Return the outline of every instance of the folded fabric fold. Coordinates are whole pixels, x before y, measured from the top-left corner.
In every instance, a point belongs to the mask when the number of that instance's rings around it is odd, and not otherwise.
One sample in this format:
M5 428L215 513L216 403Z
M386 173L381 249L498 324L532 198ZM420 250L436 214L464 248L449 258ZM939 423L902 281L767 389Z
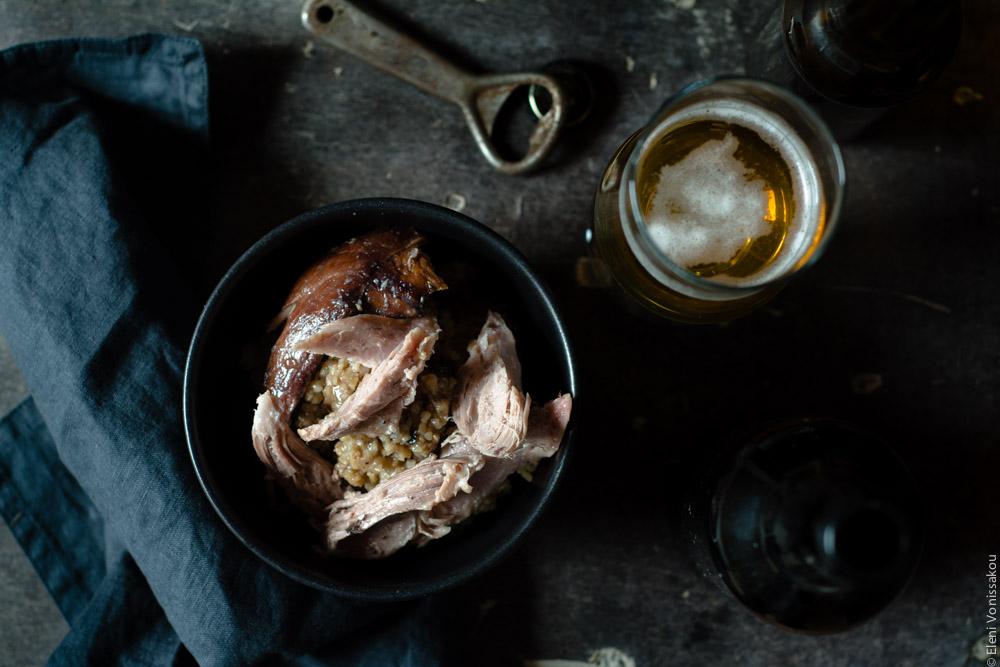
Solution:
M186 167L200 162L208 131L207 72L201 45L192 39L147 34L122 40L67 40L26 45L0 52L0 313L0 324L34 397L9 416L0 429L0 508L71 625L70 633L52 658L52 664L181 664L192 657L202 665L242 665L291 660L325 647L324 664L446 665L433 628L440 625L438 600L399 605L354 602L327 595L292 581L258 560L229 533L204 498L188 459L181 418L181 389L184 359L198 306L160 239L170 233L156 217L157 197L197 197L197 182L183 192L157 191L160 176L182 183ZM155 146L157 152L136 151L135 145ZM401 646L398 636L415 641Z

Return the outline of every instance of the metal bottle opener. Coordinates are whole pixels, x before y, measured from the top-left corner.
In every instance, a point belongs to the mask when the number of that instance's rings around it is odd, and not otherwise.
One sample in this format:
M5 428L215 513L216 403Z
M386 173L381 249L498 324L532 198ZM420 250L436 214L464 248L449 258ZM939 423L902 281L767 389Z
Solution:
M535 169L551 150L565 121L567 103L565 94L556 79L545 73L528 72L476 75L468 73L425 47L344 0L308 0L302 9L302 21L307 30L319 38L382 70L435 96L458 105L482 154L495 169L504 174L523 174ZM510 162L499 155L491 140L494 121L507 98L520 86L540 86L546 89L551 97L551 106L540 118L530 137L528 151L520 160Z

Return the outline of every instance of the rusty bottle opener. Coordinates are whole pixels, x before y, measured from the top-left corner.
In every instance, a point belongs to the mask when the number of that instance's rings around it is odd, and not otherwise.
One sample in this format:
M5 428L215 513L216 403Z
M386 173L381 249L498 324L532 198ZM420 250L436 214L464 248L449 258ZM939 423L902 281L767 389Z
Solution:
M315 36L386 72L434 96L458 104L482 154L495 169L504 174L523 174L535 169L551 150L565 121L566 97L555 78L543 73L528 72L476 75L468 73L415 41L344 0L308 0L302 11L302 23ZM546 88L551 97L551 107L540 118L530 137L528 151L520 160L510 162L499 155L491 140L493 124L506 99L519 86L533 86Z

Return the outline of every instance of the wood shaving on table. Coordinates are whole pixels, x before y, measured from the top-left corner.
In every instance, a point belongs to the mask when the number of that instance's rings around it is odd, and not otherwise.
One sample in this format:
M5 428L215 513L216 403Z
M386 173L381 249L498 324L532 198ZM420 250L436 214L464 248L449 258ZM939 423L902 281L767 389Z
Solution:
M587 661L559 659L547 660L529 660L524 662L524 667L637 667L634 659L619 649L612 647L604 647L596 650Z

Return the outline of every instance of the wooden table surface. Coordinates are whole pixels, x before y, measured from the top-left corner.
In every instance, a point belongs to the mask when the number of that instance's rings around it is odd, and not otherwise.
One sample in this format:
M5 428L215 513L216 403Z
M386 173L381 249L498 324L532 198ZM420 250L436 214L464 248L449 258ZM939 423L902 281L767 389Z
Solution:
M517 665L524 659L587 659L598 647L617 647L641 665L959 666L980 664L973 645L985 634L987 556L1000 550L995 502L1000 460L1000 167L1000 61L992 50L1000 33L1000 5L990 0L967 0L964 38L949 68L925 93L890 113L844 149L849 183L840 229L822 260L760 311L724 326L689 327L648 321L626 314L605 293L576 284L573 265L585 253L595 188L614 150L673 92L696 79L741 71L753 16L768 3L730 0L640 0L617 4L592 0L384 0L377 7L474 71L512 71L568 59L584 62L594 76L598 102L588 121L565 132L541 172L521 178L497 174L480 157L457 109L318 42L301 28L298 2L213 0L78 2L0 0L0 48L45 38L167 32L201 39L209 59L213 143L209 227L194 239L197 281L206 294L231 261L265 232L305 210L344 199L393 195L456 206L517 244L551 285L571 329L581 367L581 396L590 406L580 420L571 475L543 521L520 550L491 573L459 590L457 597L482 613L479 664ZM891 440L913 472L928 510L927 542L918 574L900 599L873 620L849 632L825 636L796 636L758 622L694 572L680 544L673 489L689 473L678 462L692 451L710 448L737 427L796 414L845 418ZM961 86L982 97L959 105Z

